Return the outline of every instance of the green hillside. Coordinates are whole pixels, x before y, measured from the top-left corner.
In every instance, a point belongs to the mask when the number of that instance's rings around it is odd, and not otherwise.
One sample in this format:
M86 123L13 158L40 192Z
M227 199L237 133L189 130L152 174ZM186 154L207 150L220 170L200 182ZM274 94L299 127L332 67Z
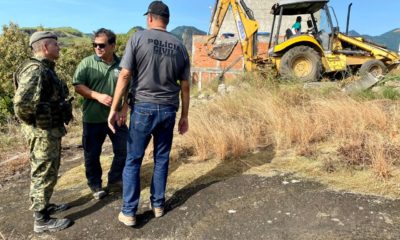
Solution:
M128 32L127 35L129 35L129 36L138 31L144 30L144 28L140 26L134 26L136 27L132 27Z
M49 28L45 28L41 26L37 26L39 27L21 27L21 30L29 34L31 34L39 30L44 31L52 31L56 33L58 37L85 37L85 34L76 29L75 29L71 27L67 27Z
M181 41L182 40L185 46L189 53L193 52L192 51L192 43L193 35L206 35L206 32L200 30L194 27L190 26L180 26L176 28L172 30L171 29L171 33L178 37Z
M25 27L21 28L22 31L30 35L35 32L39 30L50 31L52 31L58 36L62 46L69 46L75 44L89 44L91 40L91 34L87 34L83 33L78 30L71 27L46 28L40 26L38 27Z
M183 40L185 34L187 34L191 36L194 35L206 35L206 32L203 31L196 28L192 26L180 26L178 27L177 27L172 30L171 29L171 33L178 37L179 39Z
M51 31L55 32L63 46L70 46L74 44L90 44L91 38L94 35L91 33L83 33L80 31L71 27L46 28L40 26L37 27L25 27L21 28L22 31L30 35L34 32L40 30L44 30ZM174 29L170 32L183 41L188 50L191 51L192 35L204 35L207 33L194 27L190 26L180 26ZM124 39L129 36L136 32L145 29L140 26L135 26L130 29L126 34L118 34L118 38L122 38Z
M371 41L384 45L389 49L393 51L398 52L399 51L400 37L400 28L393 29L395 30L390 31L378 36L362 35L355 31L354 30L349 33L352 36L360 36Z

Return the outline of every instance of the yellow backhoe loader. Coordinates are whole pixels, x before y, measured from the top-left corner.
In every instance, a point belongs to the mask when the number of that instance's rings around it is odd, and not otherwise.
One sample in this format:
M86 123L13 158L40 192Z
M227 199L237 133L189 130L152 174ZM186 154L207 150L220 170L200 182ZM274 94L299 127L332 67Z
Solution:
M362 38L351 37L339 31L339 27L333 25L331 12L328 4L329 0L281 0L274 4L271 10L273 17L272 28L270 33L268 54L261 55L257 54L257 39L258 23L254 18L252 11L248 8L243 0L217 0L215 5L210 28L211 35L208 40L207 47L209 56L218 60L226 60L232 52L236 42L217 44L216 40L228 9L232 10L236 24L240 43L242 47L246 70L251 71L264 64L272 64L283 77L299 79L303 81L313 81L318 79L322 73L345 71L359 72L361 74L370 73L376 76L385 74L391 68L400 64L400 56L396 53L383 46L368 41ZM284 16L293 19L299 15L308 18L307 23L308 30L295 34L289 29L281 30ZM346 33L348 31L351 4L349 5Z

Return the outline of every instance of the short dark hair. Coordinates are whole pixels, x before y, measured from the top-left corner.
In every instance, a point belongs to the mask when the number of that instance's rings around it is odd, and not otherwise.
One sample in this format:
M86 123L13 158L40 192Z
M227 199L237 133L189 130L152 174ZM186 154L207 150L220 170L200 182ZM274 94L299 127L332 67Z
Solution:
M106 35L108 39L108 43L111 44L115 44L116 42L116 34L112 31L108 29L102 28L98 29L95 33L94 31L94 38L99 37L99 35L104 34Z
M296 18L296 22L301 22L302 19L301 16L299 16Z
M42 51L42 47L46 44L48 43L49 39L45 38L47 39L41 39L33 43L32 44L31 46L33 54L35 55L40 52Z
M157 14L149 13L149 15L151 15L154 19L162 21L165 25L168 25L169 23L169 18L158 15Z

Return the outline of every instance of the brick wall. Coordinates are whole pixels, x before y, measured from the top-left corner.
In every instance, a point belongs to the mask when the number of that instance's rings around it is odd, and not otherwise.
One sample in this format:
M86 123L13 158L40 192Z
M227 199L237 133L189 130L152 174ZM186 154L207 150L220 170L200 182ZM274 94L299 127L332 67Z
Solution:
M192 84L197 85L200 89L204 84L208 84L211 81L216 79L222 71L236 60L243 56L241 46L239 42L228 59L224 61L220 61L213 59L208 56L205 44L208 36L199 36L197 35L193 36L192 57L192 66L191 70L192 76ZM244 62L243 58L235 64L234 64L232 68L224 75L226 79L230 79L238 75L243 73L244 69ZM258 53L266 55L267 51L267 39L259 40L258 47Z

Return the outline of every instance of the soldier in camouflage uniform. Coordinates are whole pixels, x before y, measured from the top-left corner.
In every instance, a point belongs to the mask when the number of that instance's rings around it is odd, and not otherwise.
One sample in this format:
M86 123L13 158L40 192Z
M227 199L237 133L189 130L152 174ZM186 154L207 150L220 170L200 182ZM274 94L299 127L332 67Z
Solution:
M54 187L57 181L58 172L60 164L61 146L61 139L66 133L64 124L68 124L72 117L72 109L70 101L65 100L68 95L68 89L65 83L59 79L54 71L55 61L59 56L59 47L57 41L57 37L54 33L40 31L33 34L30 38L29 44L32 48L34 56L28 60L19 67L14 75L14 81L16 89L14 100L14 107L17 117L21 120L22 130L28 140L30 151L31 175L30 198L32 204L30 209L34 211L34 232L40 232L49 231L51 232L60 230L68 227L72 222L68 219L61 219L51 218L50 215L67 209L69 207L64 204L60 205L50 204L49 201L52 195Z

